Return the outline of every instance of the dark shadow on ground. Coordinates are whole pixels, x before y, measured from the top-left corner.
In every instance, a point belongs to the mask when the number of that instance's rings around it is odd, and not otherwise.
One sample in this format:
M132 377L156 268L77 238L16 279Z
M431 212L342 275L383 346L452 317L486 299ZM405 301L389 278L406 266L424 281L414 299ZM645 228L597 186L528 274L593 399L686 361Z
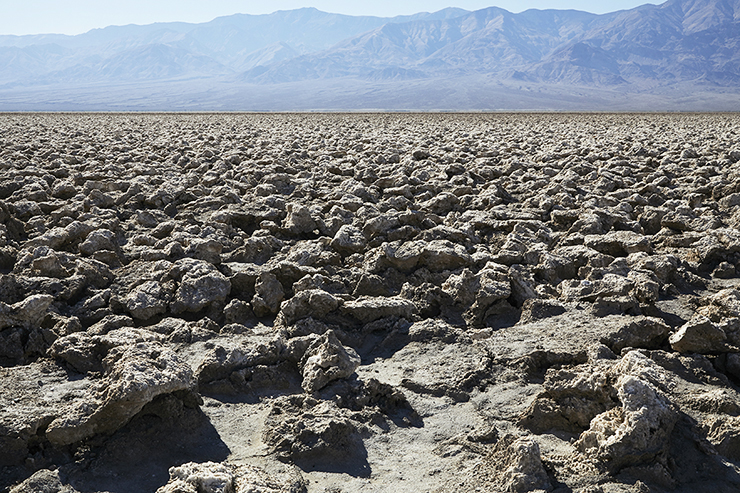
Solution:
M423 427L423 420L410 404L403 393L390 385L382 383L375 379L363 381L358 378L356 373L349 377L332 382L317 393L323 400L329 400L335 402L339 407L349 409L356 412L366 411L367 415L365 421L379 427L385 431L390 429L386 419L391 421L394 425L401 428L412 427Z
M74 478L71 486L80 491L105 491L113 493L144 492L154 492L168 481L170 467L189 462L224 461L230 452L204 413L197 407L188 407L177 397L167 395L159 397L149 404L124 427L110 436L93 439L78 449L75 463L61 468L67 477Z
M692 314L693 310L686 306L688 302L685 296L670 296L661 298L657 303L643 307L642 311L644 315L660 318L667 324L673 328L679 327L686 323Z
M199 390L202 395L210 397L221 402L236 403L256 404L270 398L303 393L301 385L302 377L296 365L287 361L272 365L260 365L240 371L239 378L235 375L230 378L204 384L200 386Z
M655 473L661 470L660 460L646 467L626 467L615 476L626 483L634 484L637 479L648 485L651 491L734 493L740 490L740 476L737 471L737 462L720 454L708 452L705 445L696 437L697 421L680 411L678 421L673 430L668 451L667 469L670 475L670 480L662 481L666 475Z
M322 459L321 457L311 458L301 458L293 461L302 471L311 472L315 471L333 473L347 474L354 477L369 478L372 472L370 465L367 460L367 452L361 441L352 449L347 449L341 459L334 458L331 460Z

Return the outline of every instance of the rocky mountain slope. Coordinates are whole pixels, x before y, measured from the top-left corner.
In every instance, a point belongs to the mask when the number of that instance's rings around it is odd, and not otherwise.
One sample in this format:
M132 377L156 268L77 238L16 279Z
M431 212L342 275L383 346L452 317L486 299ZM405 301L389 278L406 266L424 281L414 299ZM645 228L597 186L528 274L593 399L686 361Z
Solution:
M658 84L699 79L722 85L737 85L740 80L737 46L740 40L740 3L731 1L673 0L659 6L648 5L631 10L599 16L575 11L543 11L531 10L516 15L493 7L451 19L386 25L341 43L323 52L281 62L258 78L274 82L309 78L351 75L360 76L385 68L394 67L414 70L417 77L431 77L465 73L492 74L496 77L556 83L603 84L646 83Z
M421 14L391 18L359 17L325 13L312 8L291 11L279 11L269 15L247 15L239 14L218 18L204 24L162 23L147 25L112 26L76 36L48 35L16 36L0 36L0 58L5 61L0 80L28 83L51 82L71 76L78 82L92 79L125 81L137 78L136 74L149 70L151 79L167 79L175 76L167 73L158 75L157 66L171 66L171 52L179 51L200 59L200 64L190 66L184 61L176 76L196 76L226 74L250 67L244 64L244 57L253 57L280 44L297 54L326 50L337 42L385 24L420 19L433 19L457 16L464 10L448 9L432 14ZM126 71L112 73L106 70L110 63L115 63L122 58L129 60L126 68L133 74L130 78ZM160 56L147 56L154 50L159 50Z

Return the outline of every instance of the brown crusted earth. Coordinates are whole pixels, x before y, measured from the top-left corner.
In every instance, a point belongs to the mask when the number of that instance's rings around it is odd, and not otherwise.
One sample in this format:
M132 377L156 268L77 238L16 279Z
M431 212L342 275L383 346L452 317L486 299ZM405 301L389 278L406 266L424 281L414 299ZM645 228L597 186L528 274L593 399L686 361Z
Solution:
M370 491L622 493L740 491L740 119L737 115L305 115L0 114L0 492L337 492Z

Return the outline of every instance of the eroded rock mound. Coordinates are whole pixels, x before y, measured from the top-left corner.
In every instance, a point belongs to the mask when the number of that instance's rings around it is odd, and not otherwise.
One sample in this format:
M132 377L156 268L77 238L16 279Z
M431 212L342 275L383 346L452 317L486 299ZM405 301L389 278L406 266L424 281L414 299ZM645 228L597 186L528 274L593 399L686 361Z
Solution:
M320 401L308 396L296 395L274 401L266 426L263 439L272 452L284 460L312 461L321 464L319 467L330 467L336 463L342 463L348 460L362 460L366 454L362 439L364 425L351 419L352 413L339 407L331 401Z
M41 469L28 478L22 483L14 487L9 491L12 493L78 493L72 486L62 483L58 470L51 471L47 469Z
M205 463L189 463L170 468L170 480L166 485L158 489L156 493L249 493L253 492L276 493L306 493L306 485L299 471L293 469L290 474L282 475L287 477L274 477L258 467L247 465L236 466L226 463L219 463L207 462Z
M174 352L157 344L139 343L114 347L103 360L104 378L94 383L84 401L73 404L49 425L45 434L54 445L64 445L74 443L97 434L113 432L124 425L132 417L157 396L192 389L194 384L191 369L180 360Z
M343 346L332 330L330 330L313 341L306 349L301 361L300 366L303 377L302 387L308 393L312 393L324 387L333 380L347 377L351 375L361 363L361 359L353 349Z

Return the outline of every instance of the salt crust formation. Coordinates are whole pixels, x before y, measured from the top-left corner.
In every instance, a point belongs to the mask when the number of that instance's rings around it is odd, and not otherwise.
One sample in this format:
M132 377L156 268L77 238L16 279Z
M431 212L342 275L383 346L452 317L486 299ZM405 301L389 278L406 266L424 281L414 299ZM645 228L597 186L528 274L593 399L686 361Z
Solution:
M373 491L618 493L740 490L740 121L736 115L312 115L16 114L0 115L0 491L52 493L143 491L162 493Z

